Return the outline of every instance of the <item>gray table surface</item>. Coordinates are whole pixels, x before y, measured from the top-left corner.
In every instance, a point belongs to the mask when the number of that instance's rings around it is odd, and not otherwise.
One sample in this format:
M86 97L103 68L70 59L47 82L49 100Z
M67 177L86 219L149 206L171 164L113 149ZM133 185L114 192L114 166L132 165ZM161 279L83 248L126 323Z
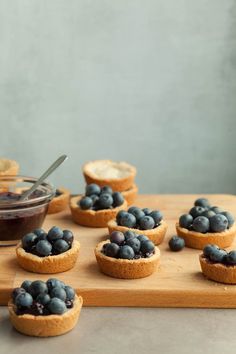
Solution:
M49 338L35 338L22 335L16 332L12 327L8 318L8 313L6 307L0 307L0 353L22 354L61 353L79 354L94 353L115 353L124 354L133 352L137 353L174 353L189 354L202 353L207 354L230 353L236 353L236 338L235 334L236 322L236 315L235 310L201 309L190 309L112 308L83 308L76 328L68 334L59 337Z

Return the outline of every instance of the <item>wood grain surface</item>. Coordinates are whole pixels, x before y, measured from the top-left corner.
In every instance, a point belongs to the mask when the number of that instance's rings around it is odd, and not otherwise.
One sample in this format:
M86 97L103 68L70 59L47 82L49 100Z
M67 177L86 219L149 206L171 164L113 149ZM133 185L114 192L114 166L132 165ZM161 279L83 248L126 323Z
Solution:
M136 205L161 210L169 226L165 241L160 245L161 255L161 265L159 270L147 278L132 280L115 279L100 273L95 260L94 249L97 243L107 238L108 233L106 229L80 227L72 221L69 210L61 213L47 216L43 227L47 230L54 225L60 226L64 229L71 229L81 244L81 249L79 259L76 265L72 270L52 276L59 278L75 288L79 294L83 296L85 306L123 306L146 307L192 307L225 308L236 308L236 285L224 285L207 280L201 273L198 257L201 251L186 248L178 253L171 252L168 247L168 241L175 233L175 223L179 215L189 210L198 195L140 195L137 200ZM14 247L1 247L0 252L0 304L5 306L13 288L20 285L23 280L28 279L48 279L51 275L45 275L30 273L25 271L19 267L16 260ZM236 197L231 195L209 195L208 197L212 205L217 205L229 211L236 215ZM235 242L231 249L236 248Z

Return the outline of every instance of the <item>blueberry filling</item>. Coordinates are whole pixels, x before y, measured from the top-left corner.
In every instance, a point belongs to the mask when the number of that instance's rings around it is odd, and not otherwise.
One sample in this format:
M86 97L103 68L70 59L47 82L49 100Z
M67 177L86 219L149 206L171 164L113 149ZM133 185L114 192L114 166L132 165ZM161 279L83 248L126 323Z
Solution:
M195 201L194 206L190 210L188 214L181 215L179 219L179 223L180 227L185 228L189 230L204 233L210 232L215 233L222 232L232 227L235 221L235 219L233 215L227 211L222 211L219 207L215 206L211 206L209 202L206 198L200 198Z
M69 309L73 308L75 293L74 289L69 286L67 286L62 282L56 279L52 278L45 282L38 280L31 282L27 280L22 283L21 287L13 290L12 295L12 299L15 306L15 311L17 315L32 314L30 315L38 316L40 315L45 316L53 314L57 314L60 315L64 313ZM27 283L27 291L23 288Z
M120 259L128 259L128 260L144 258L150 258L155 252L155 246L152 241L150 241L147 237L143 235L139 235L133 232L129 231L123 233L119 231L113 231L110 236L110 242L104 244L101 252L105 255L109 257Z
M216 245L208 245L204 247L203 252L203 257L209 262L213 264L219 263L224 265L227 266L235 266L236 264L236 252L235 250L228 252L225 250L220 248Z
M161 212L157 210L153 210L153 211L147 208L142 209L134 206L132 206L126 211L123 210L118 212L116 219L118 225L136 229L145 230L149 230L155 228L159 226L163 218L163 216Z
M26 252L31 253L40 257L44 257L57 255L63 253L67 251L71 248L74 238L73 233L69 230L62 230L58 227L54 226L47 233L41 229L37 229L32 232L25 235L22 239L22 247Z

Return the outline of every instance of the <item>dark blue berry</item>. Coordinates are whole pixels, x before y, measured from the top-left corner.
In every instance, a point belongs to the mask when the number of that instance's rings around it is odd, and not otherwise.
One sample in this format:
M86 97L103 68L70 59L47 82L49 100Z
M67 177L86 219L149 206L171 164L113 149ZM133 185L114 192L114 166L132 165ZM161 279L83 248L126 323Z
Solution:
M93 183L86 186L86 196L97 195L99 195L101 193L101 189L100 186L99 186L96 184Z
M116 258L119 252L120 246L115 243L108 243L105 249L105 254L106 256Z
M236 264L236 251L234 250L235 251L231 251L225 256L224 261L224 263L228 265L232 265L235 266Z
M60 315L66 312L67 308L66 307L65 302L58 298L52 298L48 304L48 308L49 310L52 314L56 314Z
M180 227L188 229L192 224L193 220L193 218L191 214L185 214L181 215L179 219L179 223Z
M93 205L93 200L89 197L84 197L80 199L79 204L79 205L82 210L86 210L90 209Z
M22 293L16 296L15 301L15 305L18 307L25 307L29 308L32 304L33 303L33 299L31 295L29 293L25 292L26 293Z
M44 294L40 293L36 298L36 302L37 302L45 306L46 305L50 302L51 299L49 295L48 294Z
M121 246L119 252L119 258L124 259L133 259L135 255L133 248L127 245L123 245L125 246Z
M213 232L221 232L226 230L228 226L228 221L226 217L224 215L220 214L216 214L210 218L210 230Z
M197 216L193 221L193 222L192 226L194 231L202 233L205 233L209 231L210 224L209 219L203 216Z
M64 240L70 245L72 245L74 238L73 233L69 230L63 230L63 240Z
M147 241L150 239L146 236L141 234L142 235L138 235L137 238L140 242Z
M136 254L137 253L140 251L141 244L140 240L136 237L132 238L131 238L126 241L126 244L131 247L132 247L132 248Z
M111 207L113 203L113 199L111 194L105 193L101 193L103 194L100 194L98 202L99 204L100 209L107 209Z
M146 216L142 217L139 221L139 225L142 230L146 230L153 229L155 225L155 223L154 219L150 216Z
M209 258L211 253L212 253L214 249L217 249L218 251L219 247L215 245L211 245L209 244L205 246L203 250L203 255L207 258Z
M21 287L18 287L14 289L13 288L12 297L14 301L15 299L18 295L26 292L26 291L25 289Z
M142 209L141 209L137 207L132 207L128 209L128 213L130 213L135 216L135 217L137 221L137 222L142 218L146 215L145 214Z
M149 253L149 254L154 252L155 248L155 246L153 242L149 240L145 240L147 241L143 241L142 240L140 249L142 253L143 255L144 253L144 255L148 253Z
M208 199L204 198L201 198L197 199L194 203L195 206L199 206L205 208L210 208L210 204Z
M40 240L36 245L36 251L39 256L48 256L50 255L52 250L52 246L51 243L46 240Z
M219 214L223 212L224 211L220 208L216 206L212 206L211 208L210 206L210 210L214 211L216 213L214 214Z
M26 292L29 292L30 284L31 286L32 281L27 280L23 281L23 283L21 284L21 288L25 289Z
M149 216L153 218L156 225L160 224L160 223L163 218L163 216L161 212L157 210L152 211L149 215Z
M68 243L64 240L62 239L58 239L60 240L55 241L53 245L53 251L58 254L60 254L66 252L70 247Z
M37 229L36 229L32 232L37 235L38 238L37 241L42 240L46 240L47 238L47 234L43 229L39 228Z
M228 222L228 228L231 228L235 221L235 220L234 216L229 212L225 211L221 213L223 215L227 218Z
M190 209L189 214L191 214L193 218L195 218L202 215L205 210L206 209L200 206L196 206Z
M120 225L120 220L122 216L126 215L127 212L125 210L121 210L117 213L116 218L117 224Z
M142 209L145 215L151 215L149 214L153 211L152 210L148 208L144 208Z
M112 188L108 186L105 186L101 188L101 193L105 193L112 194L113 192Z
M63 288L59 286L60 287L54 287L50 292L50 297L53 298L58 298L64 301L66 300L66 292Z
M46 284L48 288L49 292L50 290L51 292L52 288L56 287L60 287L64 288L65 286L65 284L61 281L55 278L51 278L47 280Z
M212 248L212 250L209 256L209 258L212 262L221 263L224 261L224 257L228 254L227 253L225 250L217 248Z
M183 238L177 236L173 236L169 241L169 247L172 251L177 252L181 250L185 247L185 242Z
M29 291L32 296L34 299L41 293L45 294L48 293L48 288L46 283L40 280L37 280L32 282L29 288Z
M217 214L212 210L205 210L202 215L203 216L207 217L209 219L213 216Z
M134 228L136 224L136 219L134 215L127 212L120 217L120 221L119 225L124 226L130 228Z
M122 194L119 192L115 192L112 194L113 202L113 207L117 207L121 206L124 202L124 198Z
M136 236L135 232L131 231L132 230L127 230L124 234L125 239L127 242L128 239L136 237Z
M115 244L120 245L125 241L125 237L123 233L119 231L113 231L110 235L110 242L113 243L117 243Z
M72 287L68 286L65 286L66 298L68 300L74 300L75 296L75 291Z
M99 196L95 194L91 195L90 196L90 197L93 203L93 207L96 206L97 203L99 199Z
M29 251L32 247L37 241L37 235L33 233L29 233L24 236L23 235L22 242L22 246L24 250Z
M50 242L53 242L59 239L62 239L63 237L63 233L62 229L58 228L60 227L54 226L49 230L48 235L47 237Z

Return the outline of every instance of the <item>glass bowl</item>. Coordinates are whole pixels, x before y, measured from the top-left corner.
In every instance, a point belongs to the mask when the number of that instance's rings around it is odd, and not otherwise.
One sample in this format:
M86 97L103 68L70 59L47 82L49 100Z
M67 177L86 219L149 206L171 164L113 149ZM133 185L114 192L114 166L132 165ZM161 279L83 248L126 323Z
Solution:
M22 176L4 176L0 178L0 246L9 246L17 244L19 239L20 239L26 234L37 228L41 227L46 216L49 202L51 201L55 194L55 188L47 182L42 183L32 194L26 201L19 201L19 197L23 192L31 187L37 180L37 178Z

